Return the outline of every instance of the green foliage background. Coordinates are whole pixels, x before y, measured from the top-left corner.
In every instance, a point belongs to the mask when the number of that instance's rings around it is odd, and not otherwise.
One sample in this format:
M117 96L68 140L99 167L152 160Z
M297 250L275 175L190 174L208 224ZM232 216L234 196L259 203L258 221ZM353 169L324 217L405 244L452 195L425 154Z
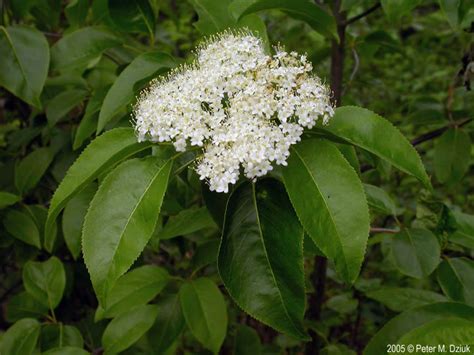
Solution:
M474 344L474 179L471 166L474 99L471 81L474 77L474 5L472 0L321 0L188 0L1 0L0 39L0 354L208 354L378 354L404 350L411 344ZM197 152L178 155L169 147L137 142L130 123L130 112L138 94L150 80L193 58L193 49L204 37L228 29L248 28L271 46L279 43L310 58L319 76L332 87L339 108L329 126L314 129L293 149L288 166L255 183L243 182L229 195L210 193L191 167Z

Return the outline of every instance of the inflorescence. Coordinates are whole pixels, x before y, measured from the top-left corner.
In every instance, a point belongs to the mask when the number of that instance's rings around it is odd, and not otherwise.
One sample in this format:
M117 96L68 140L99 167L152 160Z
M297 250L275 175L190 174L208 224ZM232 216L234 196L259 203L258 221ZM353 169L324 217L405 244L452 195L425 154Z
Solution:
M177 69L164 79L153 82L149 88L143 92L136 105L134 112L135 128L140 141L149 140L156 142L172 141L177 151L184 151L187 145L203 147L203 155L198 159L196 170L201 179L207 181L211 190L228 193L229 184L235 184L239 178L241 166L245 176L253 180L272 170L272 162L284 166L290 153L290 146L298 142L305 128L312 128L320 117L325 125L333 114L329 92L318 77L312 74L312 66L305 56L294 52L289 53L277 47L273 56L266 54L262 40L247 32L234 33L224 33L211 39L197 50L197 58L195 64Z

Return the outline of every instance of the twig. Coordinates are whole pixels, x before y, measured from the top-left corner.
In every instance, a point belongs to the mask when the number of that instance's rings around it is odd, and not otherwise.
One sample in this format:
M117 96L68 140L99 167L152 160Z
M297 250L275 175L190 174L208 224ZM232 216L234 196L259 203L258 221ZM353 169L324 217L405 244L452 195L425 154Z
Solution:
M360 19L365 17L376 10L381 7L381 3L379 2L377 2L377 3L365 11L360 14L353 17L347 20L344 24L347 25L351 24L359 20Z
M352 71L348 82L345 86L342 92L342 95L343 97L347 90L350 86L359 68L360 62L359 57L355 48L356 47L352 47L352 52L354 60L354 66Z
M455 127L461 127L467 124L472 121L472 118L470 118L463 120L454 122L449 124L445 126L426 133L417 137L411 141L412 146L416 146L422 143L438 137L442 135L445 131L454 126Z

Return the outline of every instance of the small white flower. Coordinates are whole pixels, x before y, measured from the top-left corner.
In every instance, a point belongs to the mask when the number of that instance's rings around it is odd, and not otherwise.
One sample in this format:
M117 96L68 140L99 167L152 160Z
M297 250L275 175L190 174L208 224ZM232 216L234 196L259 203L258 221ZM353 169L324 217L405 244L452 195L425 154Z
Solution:
M266 54L261 40L249 33L226 33L213 38L198 49L196 63L191 66L184 66L172 72L165 80L153 82L149 89L143 92L134 110L135 126L139 141L150 140L156 142L172 141L177 151L184 151L187 145L203 147L203 154L195 168L201 179L207 181L211 190L228 193L229 185L237 183L241 167L245 176L253 180L272 170L272 163L286 165L290 146L298 142L305 128L312 128L320 117L325 125L334 113L330 102L329 93L318 77L311 74L312 67L305 57L294 52L288 53L281 48L276 48L276 53L272 56Z

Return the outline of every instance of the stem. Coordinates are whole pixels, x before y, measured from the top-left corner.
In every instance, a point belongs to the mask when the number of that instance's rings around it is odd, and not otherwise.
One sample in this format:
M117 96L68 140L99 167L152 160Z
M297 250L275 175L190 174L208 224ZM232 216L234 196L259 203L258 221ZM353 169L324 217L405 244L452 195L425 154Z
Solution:
M471 122L473 120L470 118L467 119L455 122L435 130L426 133L416 138L411 141L412 145L415 146L440 136L447 130L451 127L461 127Z
M345 20L345 25L348 25L352 23L357 21L362 18L377 10L377 9L381 7L381 3L379 2L377 2L377 3L365 11L358 15L351 18L346 21Z
M346 13L341 11L341 0L334 0L332 11L336 21L339 41L332 40L331 59L331 65L330 82L333 95L333 104L338 107L341 103L345 48L346 20ZM308 314L310 318L317 321L321 319L322 306L325 299L326 276L327 270L327 258L316 255L314 262L314 271L311 276L311 281L315 292L309 298L309 303ZM312 339L306 346L305 353L308 355L318 355L323 345L321 339L314 331L310 330L309 333Z

